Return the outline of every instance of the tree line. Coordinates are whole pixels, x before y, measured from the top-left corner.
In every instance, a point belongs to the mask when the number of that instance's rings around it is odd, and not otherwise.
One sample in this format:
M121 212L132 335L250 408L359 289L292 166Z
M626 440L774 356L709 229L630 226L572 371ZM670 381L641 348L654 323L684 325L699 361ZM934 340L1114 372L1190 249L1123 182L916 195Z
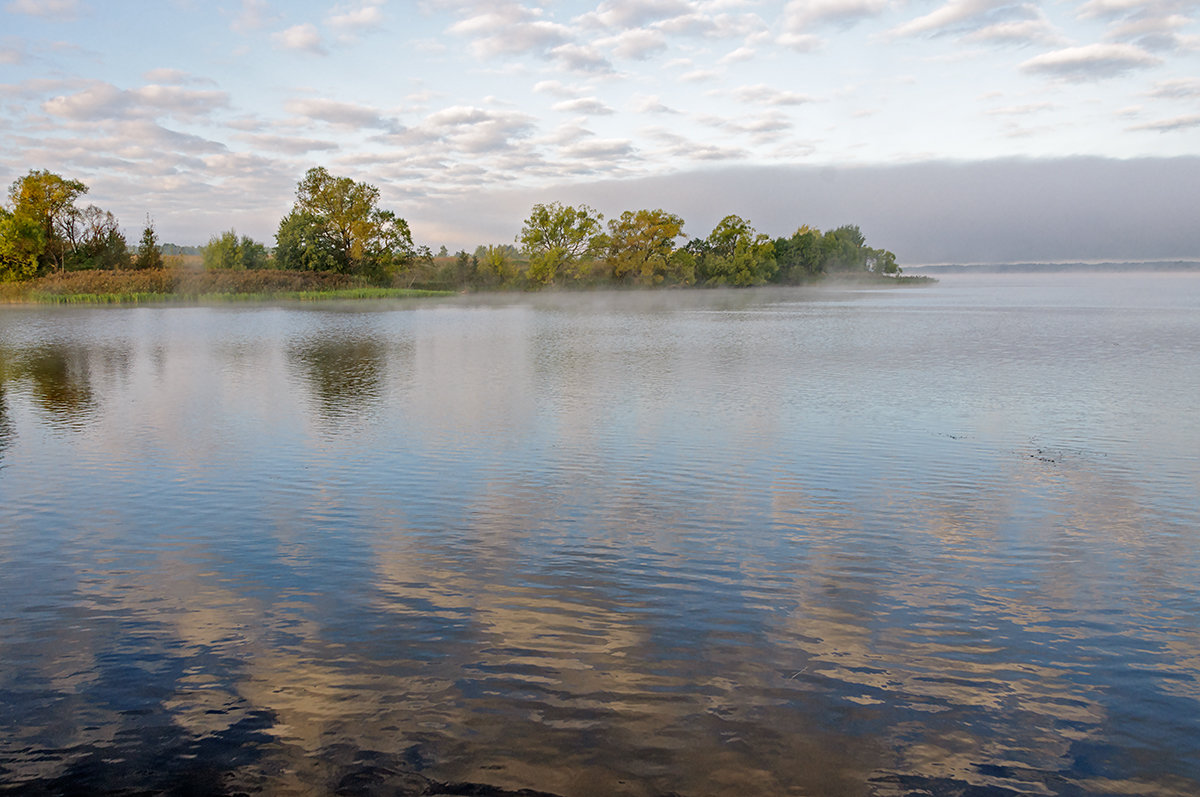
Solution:
M298 183L294 205L279 223L273 249L231 229L214 236L199 250L207 269L315 271L347 274L371 283L467 289L532 289L547 286L744 286L801 283L831 272L861 272L898 275L901 270L892 251L869 247L857 225L846 225L822 232L803 224L789 237L769 238L737 214L724 217L705 238L686 238L683 218L658 208L625 211L605 223L603 215L587 205L534 204L513 244L486 245L451 255L443 248L437 257L426 246L415 246L406 220L379 206L378 188L314 167ZM44 171L33 171L11 184L7 205L0 208L0 280L22 280L64 270L161 267L163 254L149 215L136 251L130 249L113 214L91 205L80 209L76 203L89 189L81 183Z

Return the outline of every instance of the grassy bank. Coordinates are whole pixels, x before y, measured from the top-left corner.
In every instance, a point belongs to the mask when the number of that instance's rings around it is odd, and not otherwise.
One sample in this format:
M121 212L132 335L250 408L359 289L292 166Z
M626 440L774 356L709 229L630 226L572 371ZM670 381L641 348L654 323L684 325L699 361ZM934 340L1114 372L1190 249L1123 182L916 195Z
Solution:
M196 303L285 300L308 301L343 299L372 299L405 298L448 295L449 292L373 286L348 275L327 273L262 270L256 271L206 271L181 268L111 271L92 270L57 274L22 283L0 283L0 302L48 304L109 304Z

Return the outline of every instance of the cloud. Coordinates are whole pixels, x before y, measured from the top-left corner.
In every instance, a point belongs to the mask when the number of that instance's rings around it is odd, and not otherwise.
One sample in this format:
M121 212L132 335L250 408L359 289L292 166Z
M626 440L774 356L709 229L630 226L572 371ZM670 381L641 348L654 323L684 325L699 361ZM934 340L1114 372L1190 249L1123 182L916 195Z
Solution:
M1037 73L1072 81L1096 80L1115 77L1133 70L1150 67L1161 63L1161 59L1133 45L1125 44L1093 44L1066 48L1036 56L1020 64L1020 69L1027 72Z
M753 59L757 53L755 49L750 47L742 46L731 51L719 59L718 63L725 65L746 61Z
M1061 42L1061 38L1039 7L1029 2L1014 3L1010 0L951 0L933 11L894 28L888 32L893 37L961 35L972 41L995 43L1008 43Z
M1186 115L1144 123L1126 128L1131 131L1147 131L1170 132L1196 128L1200 128L1200 114Z
M17 48L4 47L0 49L0 65L18 65L23 59L23 53Z
M284 49L305 52L318 55L328 55L327 51L323 45L320 34L315 25L308 23L296 25L279 32L272 34L271 38L280 47Z
M82 9L78 0L12 0L4 7L8 12L18 14L36 16L58 21L65 21L75 18Z
M626 158L634 154L634 148L632 142L627 139L587 139L559 149L562 155L569 158L591 160L605 160Z
M1025 116L1051 110L1056 110L1060 106L1047 102L1041 102L1039 103L1031 103L1023 105L1000 107L986 110L985 113L989 115L1000 116Z
M197 77L178 69L168 68L156 68L143 73L143 79L150 83L174 85L216 85L216 82L208 78Z
M593 47L574 44L565 44L554 48L550 53L560 64L563 68L577 72L610 73L614 71L612 65L599 50Z
M612 108L594 97L588 97L564 101L553 105L553 111L592 115L606 115L615 113Z
M229 97L225 92L212 90L193 90L180 87L151 84L135 90L123 90L106 82L93 82L74 94L53 96L42 104L42 109L50 115L76 121L94 121L171 116L182 118L194 118L204 116L217 109L229 106Z
M384 117L378 109L364 105L322 98L303 98L287 101L284 106L289 113L311 120L323 121L334 125L392 131L397 131L401 128L397 121Z
M246 34L267 27L280 19L279 15L271 13L270 7L266 0L242 0L241 10L233 20L230 26L233 31L240 34Z
M783 90L764 84L742 86L733 90L732 95L738 100L745 103L762 105L777 106L799 105L814 102L814 97L790 91Z
M556 80L543 80L535 84L532 90L537 93L546 93L561 97L570 98L578 96L580 90L575 87L564 84Z
M585 22L594 21L608 28L625 29L645 28L653 23L694 13L694 5L684 0L609 0L603 2L589 15L585 15Z
M346 7L340 6L334 8L327 19L328 26L347 34L359 33L380 26L385 18L381 7L384 0L368 0L355 6Z
M555 47L571 40L573 32L566 26L540 18L542 13L541 9L530 9L515 3L509 2L489 6L487 11L463 19L450 26L450 32L472 38L472 49L479 57L488 58L505 55L530 54L543 54Z
M624 31L616 36L595 41L595 47L611 52L620 58L636 60L645 60L655 53L666 50L668 45L665 37L660 31L645 29L635 29Z
M1153 97L1171 99L1186 99L1200 96L1200 78L1179 78L1157 82L1148 94Z
M1039 9L1034 9L1036 17L1028 19L1000 22L983 27L965 36L965 41L998 44L1031 45L1036 43L1057 45L1066 43L1066 39L1058 32Z
M270 152L280 152L294 156L298 156L315 151L333 151L339 149L339 144L333 141L269 134L255 134L253 135L237 135L238 139L244 141L255 149Z
M829 26L847 28L863 20L879 16L886 10L889 4L888 0L791 0L784 9L782 21L784 36L800 36L811 29Z
M630 107L633 112L638 113L669 114L678 114L678 111L664 104L658 95L636 95Z
M680 80L686 82L705 82L712 81L719 77L721 73L717 70L705 69L695 69L680 75Z
M534 121L532 117L516 111L498 111L469 106L451 106L428 115L421 125L412 130L412 137L429 143L440 142L456 150L469 154L492 153L513 149L517 140L529 137L534 129Z

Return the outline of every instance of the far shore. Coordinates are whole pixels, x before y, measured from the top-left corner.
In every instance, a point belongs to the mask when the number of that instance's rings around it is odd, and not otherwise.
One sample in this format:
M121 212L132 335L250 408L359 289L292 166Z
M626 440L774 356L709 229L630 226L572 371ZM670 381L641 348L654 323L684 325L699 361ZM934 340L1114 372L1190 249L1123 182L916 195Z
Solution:
M464 293L448 285L377 285L349 275L321 272L282 271L269 269L236 271L198 270L184 267L140 270L92 270L58 273L21 283L0 283L0 303L60 305L73 304L107 305L162 304L194 304L267 301L307 301L403 299L452 296ZM796 286L910 287L935 283L937 279L923 275L888 276L871 273L850 272L816 276ZM677 290L701 290L705 288L672 286L660 288L631 287L623 289L633 292ZM572 286L559 291L577 293L589 290L587 286ZM485 293L522 293L515 290L492 290ZM609 290L622 288L606 284L594 287Z

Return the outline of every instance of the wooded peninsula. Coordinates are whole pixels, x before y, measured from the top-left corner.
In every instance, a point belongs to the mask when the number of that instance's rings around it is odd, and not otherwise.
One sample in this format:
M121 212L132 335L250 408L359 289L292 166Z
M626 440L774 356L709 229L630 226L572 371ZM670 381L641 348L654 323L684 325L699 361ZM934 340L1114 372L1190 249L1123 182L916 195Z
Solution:
M129 245L113 213L78 202L89 190L82 182L37 169L13 182L0 212L0 300L44 302L125 302L254 298L374 298L439 294L447 292L581 288L796 285L813 283L831 275L893 284L928 280L921 277L902 277L893 252L869 247L856 224L823 231L802 224L790 237L769 238L738 215L726 215L706 237L686 240L683 218L658 208L626 211L604 223L604 216L588 205L534 204L514 243L479 245L472 253L415 246L406 220L379 206L379 188L315 167L298 182L294 206L279 223L273 248L231 229L211 237L205 246L187 249L160 242L149 214L136 248Z

